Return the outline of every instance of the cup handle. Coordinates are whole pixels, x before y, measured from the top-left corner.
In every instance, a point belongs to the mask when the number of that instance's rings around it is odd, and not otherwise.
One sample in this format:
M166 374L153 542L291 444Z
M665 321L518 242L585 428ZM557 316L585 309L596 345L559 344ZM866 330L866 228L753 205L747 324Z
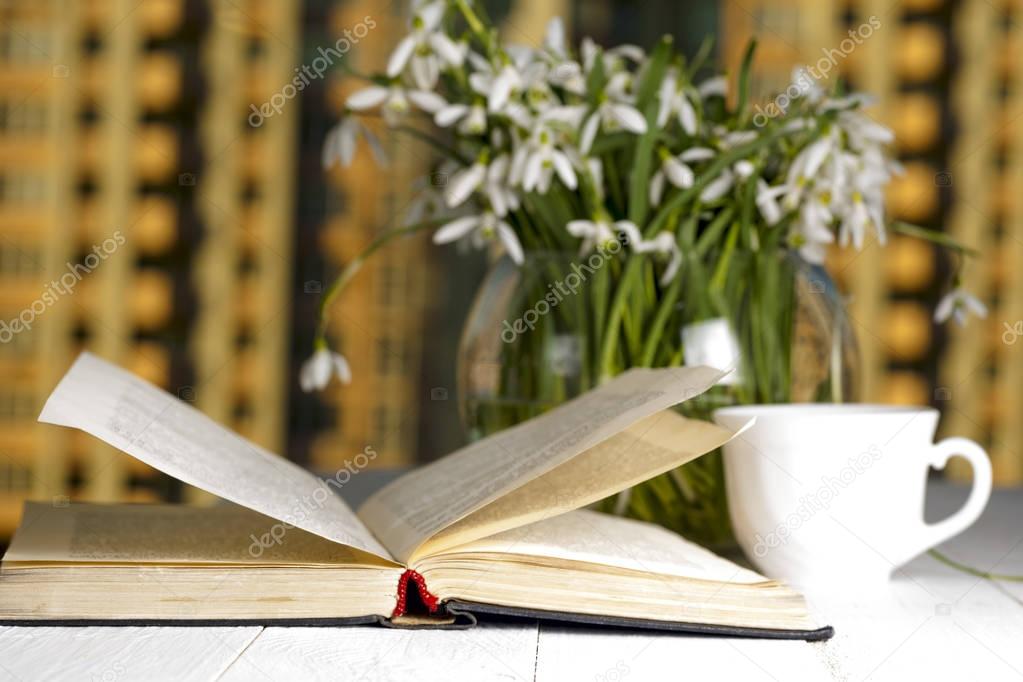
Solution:
M992 490L992 470L990 461L986 452L981 446L969 439L957 437L950 437L939 442L926 451L929 465L943 469L951 456L960 455L968 460L973 470L973 479L971 491L965 505L958 511L949 517L934 524L923 524L924 528L921 545L913 555L934 547L963 531L977 520L986 506Z

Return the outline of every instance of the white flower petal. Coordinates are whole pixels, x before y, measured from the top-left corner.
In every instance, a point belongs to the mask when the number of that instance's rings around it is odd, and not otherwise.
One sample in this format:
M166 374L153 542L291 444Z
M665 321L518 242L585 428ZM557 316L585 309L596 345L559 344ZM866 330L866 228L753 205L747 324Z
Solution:
M725 170L718 176L708 183L701 192L700 200L705 203L710 203L724 196L731 188L734 181L734 177L730 171Z
M616 103L612 103L607 105L614 120L625 129L636 134L644 134L647 130L647 124L645 119L641 113L634 107L628 105Z
M381 86L374 85L359 91L351 95L346 102L347 109L358 111L376 107L383 103L387 98L389 94L388 89Z
M577 179L576 174L571 164L566 156L562 153L558 151L554 151L551 156L551 159L558 175L568 189L573 190L577 188Z
M382 167L386 167L389 161L386 153L378 137L372 131L365 127L361 126L362 132L364 138L368 144L377 164Z
M469 107L464 104L448 104L437 111L434 116L434 120L437 126L444 128L448 127L465 116L469 111Z
M715 76L704 81L696 88L702 98L708 98L714 96L725 97L727 94L728 84L726 76Z
M422 110L431 114L435 113L447 105L447 102L439 95L434 92L410 90L407 94L409 99L418 107Z
M567 231L573 236L578 237L585 237L593 235L596 229L595 222L584 220L574 220L569 222L566 226Z
M534 153L530 155L525 164L522 182L522 186L527 192L531 191L540 184L542 173L543 159L539 153Z
M510 258L517 264L520 265L524 262L524 256L522 247L513 229L504 220L497 223L496 229L498 236Z
M593 113L584 124L580 138L580 150L583 155L588 155L591 149L599 127L599 117L597 113Z
M642 236L637 226L630 221L622 220L614 223L617 230L621 233L625 235L627 244L635 246L642 242Z
M688 163L709 160L715 158L716 152L710 148L702 147L692 147L681 153L678 158L682 161Z
M477 162L468 168L455 173L449 180L444 192L445 200L449 207L455 207L461 205L484 181L487 168L481 163Z
M558 56L564 56L566 53L566 43L564 26L562 20L559 16L555 16L550 19L547 25L544 44L550 52Z
M321 161L322 167L326 170L330 169L338 159L340 155L340 124L333 127L329 132L324 142L321 153Z
M518 74L511 65L504 67L494 80L489 93L488 102L488 109L492 113L500 111L508 101L512 91L518 82Z
M411 71L413 79L417 88L422 91L430 91L435 87L439 76L439 66L436 58L432 55L417 55L412 58L411 65Z
M437 230L433 237L433 242L437 244L443 244L458 240L466 235L474 229L480 224L480 217L475 215L458 218L446 224Z
M677 187L685 189L691 187L694 183L695 178L692 169L674 157L669 157L662 165L665 174L670 181Z
M343 356L337 353L331 353L334 374L336 375L343 384L350 384L352 380L352 373L348 362Z
M748 160L744 159L737 162L733 165L733 170L738 177L742 179L747 179L753 175L755 171L755 167L753 163Z
M455 67L461 67L465 60L465 54L462 49L444 33L436 32L430 35L429 41L430 45L439 56L448 64Z
M660 205L665 185L666 178L663 170L658 170L651 179L649 187L649 199L651 206L655 207Z
M687 135L692 136L696 134L697 130L697 120L695 110L689 100L683 93L678 93L678 113L680 124Z
M388 77L393 78L397 77L404 69L415 49L416 45L414 36L409 35L400 41L390 56L387 67L387 73Z

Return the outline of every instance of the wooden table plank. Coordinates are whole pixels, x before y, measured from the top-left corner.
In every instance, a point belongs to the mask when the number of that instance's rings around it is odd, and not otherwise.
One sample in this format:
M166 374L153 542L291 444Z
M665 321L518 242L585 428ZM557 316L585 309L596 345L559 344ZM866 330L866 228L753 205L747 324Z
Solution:
M805 679L829 680L829 674L809 643L798 641L770 641L686 636L667 633L615 632L592 628L542 626L537 663L537 682L559 682L563 680L593 680L611 682L626 680L684 679L761 680L791 680L796 670L806 674Z
M533 680L537 637L537 624L493 625L472 630L403 630L374 627L328 628L267 628L221 678L221 682L249 682L263 680L402 680L450 682L454 680L504 680L526 682Z
M0 680L16 682L42 680L108 681L147 680L210 681L219 677L257 636L261 627L220 628L158 627L101 627L79 628L49 627L0 627Z

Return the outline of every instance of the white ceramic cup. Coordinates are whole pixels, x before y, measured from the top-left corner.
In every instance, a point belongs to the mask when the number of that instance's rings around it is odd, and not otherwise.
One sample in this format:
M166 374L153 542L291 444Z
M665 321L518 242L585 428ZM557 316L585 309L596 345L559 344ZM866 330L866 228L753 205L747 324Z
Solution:
M730 515L740 546L763 573L797 586L885 584L896 567L964 530L979 517L989 498L993 479L988 454L975 442L962 438L949 438L934 444L939 415L936 409L858 404L741 405L717 410L713 420L735 430L755 419L753 424L724 447L726 484ZM966 504L952 516L931 525L922 518L928 467L942 468L955 454L966 458L973 467L973 485Z

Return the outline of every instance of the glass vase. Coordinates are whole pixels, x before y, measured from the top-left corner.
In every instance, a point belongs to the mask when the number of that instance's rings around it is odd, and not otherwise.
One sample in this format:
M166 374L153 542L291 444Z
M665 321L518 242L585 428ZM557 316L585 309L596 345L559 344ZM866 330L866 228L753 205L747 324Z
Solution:
M807 263L787 251L744 254L714 287L699 286L701 280L683 281L683 293L668 314L651 366L706 364L736 368L720 385L676 408L687 417L709 419L714 409L728 405L771 402L849 401L857 397L858 358L855 340L835 285L824 269ZM622 261L605 253L596 258L558 252L533 252L520 267L506 258L496 261L482 284L465 323L460 343L457 373L461 418L471 441L531 418L593 387L598 381L599 333L606 321L603 304L621 281ZM608 499L598 505L607 511L661 524L700 544L724 551L734 547L725 494L722 458L717 451ZM700 275L699 267L683 268L681 278Z

